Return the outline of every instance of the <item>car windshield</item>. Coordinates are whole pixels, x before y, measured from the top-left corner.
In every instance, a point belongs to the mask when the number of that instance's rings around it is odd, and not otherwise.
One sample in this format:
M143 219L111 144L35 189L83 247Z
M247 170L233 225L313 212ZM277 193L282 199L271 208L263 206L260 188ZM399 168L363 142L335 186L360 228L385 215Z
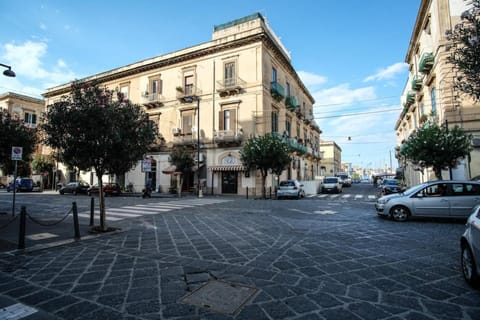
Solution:
M384 183L386 185L398 185L398 181L395 179L386 179Z
M336 178L326 178L324 182L327 183L337 183L338 181L338 179Z

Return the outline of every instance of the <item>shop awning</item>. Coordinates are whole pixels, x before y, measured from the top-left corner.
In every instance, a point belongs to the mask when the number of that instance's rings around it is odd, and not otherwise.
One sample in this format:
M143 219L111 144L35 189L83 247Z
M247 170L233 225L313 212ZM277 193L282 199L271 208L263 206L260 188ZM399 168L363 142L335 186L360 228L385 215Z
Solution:
M218 165L216 166L210 166L208 169L211 171L245 171L245 167L242 165Z
M166 168L162 170L162 173L167 174L174 174L176 169L176 166L175 165L171 165Z

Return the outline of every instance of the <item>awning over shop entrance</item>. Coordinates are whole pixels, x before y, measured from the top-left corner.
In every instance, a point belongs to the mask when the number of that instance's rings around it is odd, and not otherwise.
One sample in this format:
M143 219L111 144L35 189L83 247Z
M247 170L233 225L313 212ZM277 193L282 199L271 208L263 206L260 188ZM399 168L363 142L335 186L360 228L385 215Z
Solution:
M176 169L176 166L175 165L171 165L166 168L162 170L162 173L167 174L174 174Z
M211 171L245 171L245 167L242 165L218 165L216 166L210 166L208 169Z

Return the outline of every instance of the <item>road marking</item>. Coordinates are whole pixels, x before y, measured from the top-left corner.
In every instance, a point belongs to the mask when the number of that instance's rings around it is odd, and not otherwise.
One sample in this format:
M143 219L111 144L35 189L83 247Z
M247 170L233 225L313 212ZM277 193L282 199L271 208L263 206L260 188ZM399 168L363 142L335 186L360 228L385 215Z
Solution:
M0 308L0 319L12 320L16 320L24 318L37 312L38 310L34 308L24 305L20 303L16 303L7 307Z
M356 196L355 194L355 199L359 199L363 198L363 195L361 195L357 194Z

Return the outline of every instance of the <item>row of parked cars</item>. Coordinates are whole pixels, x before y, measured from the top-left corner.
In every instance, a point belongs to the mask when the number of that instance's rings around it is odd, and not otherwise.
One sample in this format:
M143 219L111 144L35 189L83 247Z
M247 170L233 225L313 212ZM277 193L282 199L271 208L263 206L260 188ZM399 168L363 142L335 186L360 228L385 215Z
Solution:
M98 184L91 186L87 183L83 181L79 181L75 182L71 182L67 184L59 189L59 193L62 195L67 194L71 194L75 195L80 194L86 194L90 196L99 193L99 188ZM121 193L121 186L117 183L104 183L103 188L105 196L120 195Z
M404 222L411 218L416 217L455 218L468 218L465 231L460 239L461 261L462 272L465 279L469 284L475 287L480 286L480 183L475 181L438 180L439 181L432 181L417 185L397 193L386 194L377 199L375 206L378 215L391 218L396 221Z
M305 197L305 192L301 183L297 180L285 180L280 182L277 191L277 199L288 198L294 198L299 199ZM341 176L337 176L333 177L326 177L323 181L321 188L321 193L340 193L343 191L343 187L350 187L352 183L352 179L347 176L342 178Z

